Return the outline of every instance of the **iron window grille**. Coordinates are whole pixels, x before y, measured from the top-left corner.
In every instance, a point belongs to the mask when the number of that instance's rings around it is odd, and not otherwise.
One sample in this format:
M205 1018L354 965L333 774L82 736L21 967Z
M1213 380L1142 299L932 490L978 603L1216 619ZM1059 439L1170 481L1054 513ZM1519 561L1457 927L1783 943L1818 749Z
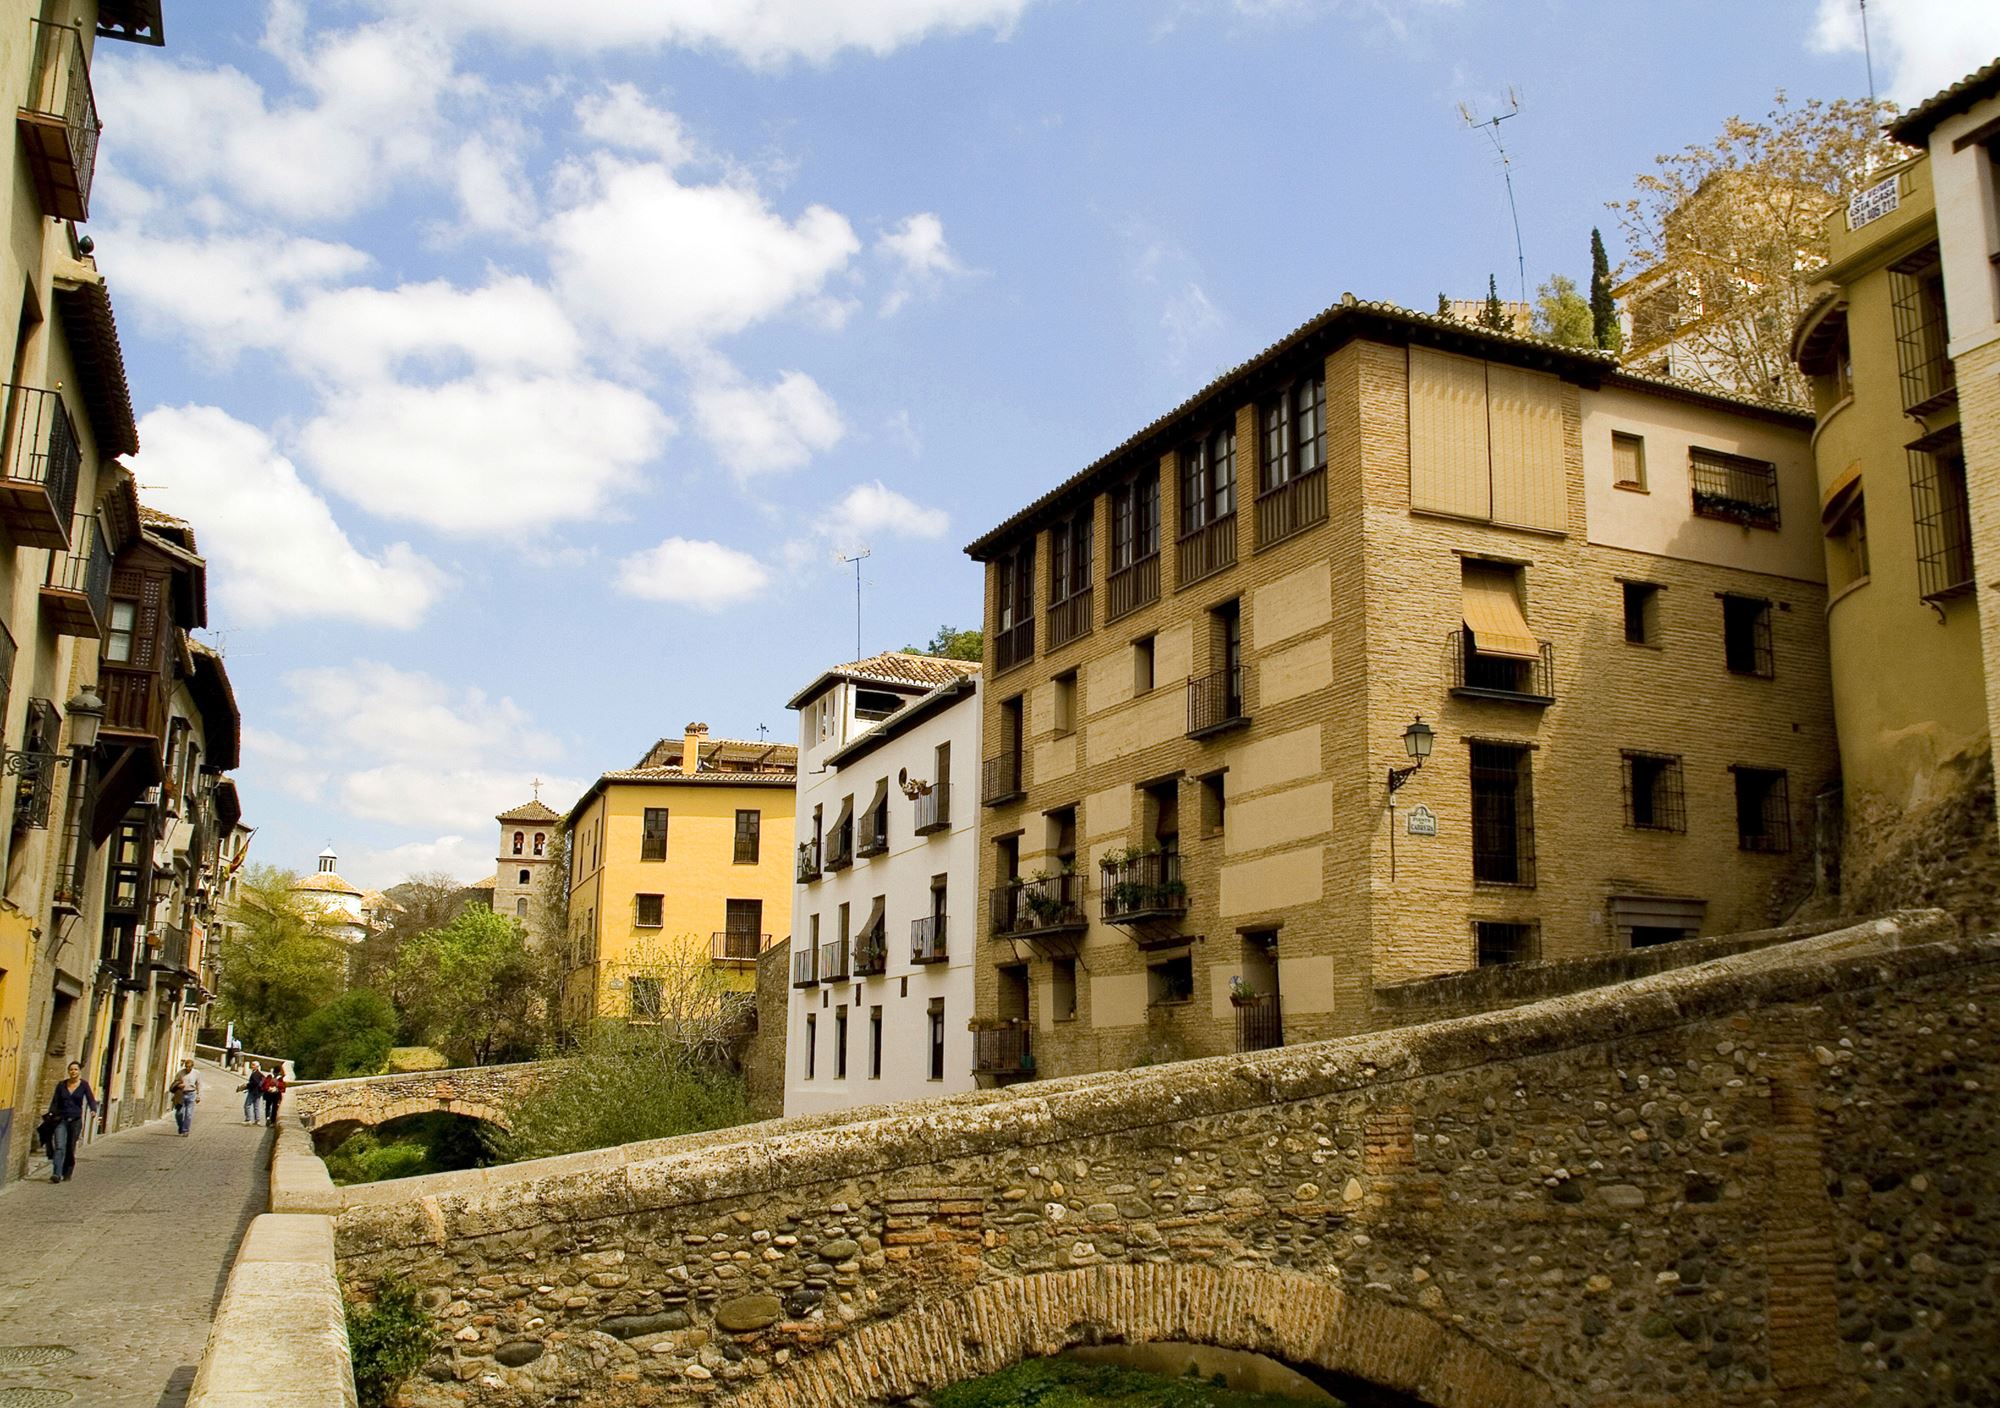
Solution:
M1476 884L1534 887L1536 879L1531 750L1523 745L1474 741L1470 745L1470 770L1472 813L1473 875Z
M1733 522L1756 528L1777 529L1780 521L1778 480L1775 463L1699 448L1690 450L1693 513L1697 516Z
M663 926L663 896L659 894L637 894L635 898L635 926L643 928L658 928Z
M1731 768L1734 778L1739 848L1746 851L1769 853L1787 853L1791 848L1791 824L1787 773L1782 770L1756 768L1738 765Z
M1966 467L1959 427L1955 426L1913 442L1908 448L1919 584L1924 600L1935 600L1969 590L1973 585L1973 557Z
M1473 921L1473 935L1476 963L1481 967L1536 961L1539 957L1539 923L1533 922Z
M1726 668L1732 673L1763 678L1774 677L1774 654L1771 629L1771 603L1764 599L1721 594Z
M1921 416L1949 402L1955 395L1955 368L1948 354L1945 291L1938 247L1933 244L1891 267L1889 281L1903 403L1906 413Z
M1686 822L1682 760L1679 756L1626 751L1622 754L1625 813L1625 823L1629 828L1672 832L1686 832Z

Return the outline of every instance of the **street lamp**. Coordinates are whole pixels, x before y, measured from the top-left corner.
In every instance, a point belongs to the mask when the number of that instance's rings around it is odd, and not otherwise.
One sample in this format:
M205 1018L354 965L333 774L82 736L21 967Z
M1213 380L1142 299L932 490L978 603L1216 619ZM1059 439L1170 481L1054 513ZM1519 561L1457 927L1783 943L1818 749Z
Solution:
M1407 755L1415 761L1405 767L1391 767L1388 772L1388 791L1392 795L1419 769L1432 750L1434 731L1419 714L1404 731L1403 738Z
M90 686L86 686L66 704L65 712L71 722L71 744L76 753L87 754L95 748L105 710L105 703ZM15 775L40 776L44 770L70 763L73 759L52 751L10 750L0 748L0 773Z

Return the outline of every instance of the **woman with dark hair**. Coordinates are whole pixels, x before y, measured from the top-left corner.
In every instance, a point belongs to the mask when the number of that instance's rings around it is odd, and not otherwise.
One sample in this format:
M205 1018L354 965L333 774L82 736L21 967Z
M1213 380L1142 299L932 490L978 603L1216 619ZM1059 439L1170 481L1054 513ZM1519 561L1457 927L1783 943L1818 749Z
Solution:
M287 1084L281 1067L274 1066L264 1079L262 1090L265 1106L266 1124L272 1126L276 1125L279 1106L287 1088Z
M77 1150L82 1138L84 1117L98 1108L98 1101L88 1082L83 1079L80 1063L70 1062L64 1079L55 1088L47 1111L57 1120L50 1135L51 1182L59 1183L73 1176Z

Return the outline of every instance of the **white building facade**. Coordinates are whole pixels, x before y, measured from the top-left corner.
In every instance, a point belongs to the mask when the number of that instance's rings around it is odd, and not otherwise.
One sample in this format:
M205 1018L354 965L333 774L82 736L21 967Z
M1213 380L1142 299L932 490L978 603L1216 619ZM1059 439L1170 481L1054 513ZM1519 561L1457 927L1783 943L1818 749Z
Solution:
M980 711L978 665L892 653L828 671L791 702L801 719L791 983L787 1008L784 1114L792 1115L973 1090L970 1031L974 990Z

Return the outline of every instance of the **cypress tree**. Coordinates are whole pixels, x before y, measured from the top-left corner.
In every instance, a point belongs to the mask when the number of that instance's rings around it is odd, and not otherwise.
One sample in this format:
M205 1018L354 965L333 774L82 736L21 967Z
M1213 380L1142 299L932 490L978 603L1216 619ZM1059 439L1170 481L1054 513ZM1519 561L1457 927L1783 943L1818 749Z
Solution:
M1445 293L1440 291L1438 295L1437 310L1438 316L1451 316L1450 303Z
M1599 349L1618 350L1621 339L1607 255L1599 230L1594 227L1591 233L1591 252L1592 268L1589 297L1594 342Z
M1489 274L1489 292L1480 320L1481 325L1496 331L1508 331L1508 324L1504 308L1497 292L1497 281L1493 274Z

